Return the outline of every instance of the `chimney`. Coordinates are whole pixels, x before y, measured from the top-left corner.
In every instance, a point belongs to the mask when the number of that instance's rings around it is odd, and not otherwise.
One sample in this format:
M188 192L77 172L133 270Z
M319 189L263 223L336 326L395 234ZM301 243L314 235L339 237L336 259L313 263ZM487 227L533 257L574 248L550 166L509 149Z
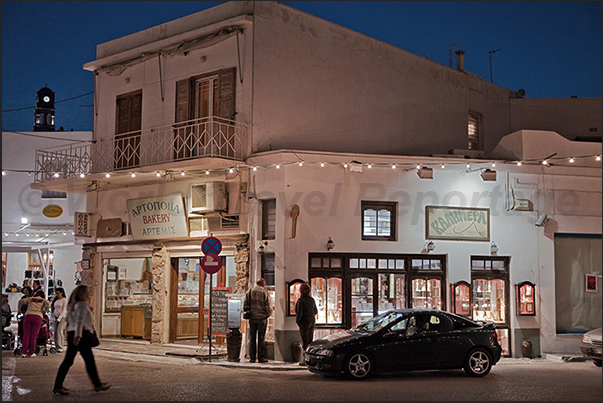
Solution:
M457 61L457 69L463 71L464 71L464 56L466 52L462 51L463 50L459 50L455 52Z

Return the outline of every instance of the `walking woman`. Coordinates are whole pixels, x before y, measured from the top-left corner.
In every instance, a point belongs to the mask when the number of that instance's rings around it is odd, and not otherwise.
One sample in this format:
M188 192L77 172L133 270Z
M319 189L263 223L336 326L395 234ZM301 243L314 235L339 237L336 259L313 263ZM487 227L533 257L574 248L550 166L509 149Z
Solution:
M22 321L23 325L22 348L22 357L36 357L35 353L36 343L43 319L44 316L50 307L50 302L46 300L43 291L39 290L38 293L33 295L33 296L20 299L18 303L18 311L21 311L24 306L26 306L26 310Z
M54 326L53 327L55 345L57 353L63 352L64 344L64 337L66 322L65 318L67 313L67 299L65 293L65 291L61 286L55 290L55 297L51 304L51 312Z
M92 315L89 304L90 298L90 292L87 286L83 285L78 285L70 295L67 308L67 350L63 361L59 367L58 372L56 376L53 390L54 394L58 394L65 395L69 394L69 389L63 386L64 381L70 368L73 364L78 351L84 360L88 375L93 384L96 391L108 390L111 384L101 382L99 378L92 350L92 346L82 339L82 335L84 330L95 332Z

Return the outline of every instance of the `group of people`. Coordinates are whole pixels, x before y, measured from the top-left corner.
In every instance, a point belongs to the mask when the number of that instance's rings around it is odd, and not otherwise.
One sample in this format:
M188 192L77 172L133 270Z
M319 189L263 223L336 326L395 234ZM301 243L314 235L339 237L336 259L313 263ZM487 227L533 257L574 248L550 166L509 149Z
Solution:
M25 358L37 356L35 352L38 337L42 328L44 321L48 321L52 326L56 351L63 352L64 340L65 316L67 312L67 301L64 289L60 287L55 290L55 296L51 303L48 301L39 281L37 279L33 284L33 290L30 286L25 286L22 291L23 295L18 304L18 310L23 316L20 325L19 334L22 341L22 356ZM49 308L51 312L52 321L50 322L47 315Z
M55 297L51 304L46 298L39 281L35 281L33 289L27 285L22 291L24 295L18 303L18 312L23 313L22 324L22 357L35 357L36 343L43 319L50 308L53 320L55 341L57 352L62 352L66 339L67 349L64 358L58 369L53 388L53 394L67 395L70 391L63 384L78 352L84 360L87 373L97 392L109 389L110 385L100 380L90 342L84 337L85 331L95 333L93 317L90 307L90 289L85 285L78 285L67 300L64 289L58 287L55 292Z
M269 361L267 359L265 344L265 335L267 327L267 320L272 314L272 310L269 293L266 289L266 284L265 279L261 278L256 282L256 286L246 293L243 303L244 310L252 312L249 321L250 342L249 349L249 362L255 363L257 358L260 363ZM311 295L311 288L309 284L305 282L300 285L300 296L295 304L296 322L298 326L302 342L302 347L304 351L313 340L314 329L316 318L318 311L315 300Z

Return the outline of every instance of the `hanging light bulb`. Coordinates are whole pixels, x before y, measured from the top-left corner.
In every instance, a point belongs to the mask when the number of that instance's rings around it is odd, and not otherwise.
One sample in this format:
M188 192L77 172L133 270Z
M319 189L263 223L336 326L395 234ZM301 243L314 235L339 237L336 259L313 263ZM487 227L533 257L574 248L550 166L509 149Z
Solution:
M280 169L280 164L277 164L276 167L276 169Z
M133 178L137 177L136 176L136 173L132 173L131 176Z
M521 166L522 164L521 160L520 162L519 160L517 163L517 166Z
M601 155L597 155L596 157L596 161L601 161Z
M185 176L185 172L183 170L181 173L181 176Z
M207 174L205 175L208 175L210 174L210 171L208 170L207 169L205 173Z
M494 163L493 161L491 164L492 167L495 167L496 165L495 161Z
M57 172L55 172L53 176L56 178L57 178L61 175Z
M160 172L157 172L156 175L158 177L160 177L161 176Z
M84 178L85 176L85 174L84 173L80 173L79 177L80 175L80 178Z
M373 166L369 163L367 167L367 168L371 169L372 167Z
M347 169L348 168L348 164L346 163L344 163L343 167Z
M469 163L467 163L466 166L467 169L470 169L471 168L471 164Z
M254 166L253 169L253 171L257 171L257 166Z
M392 169L396 169L396 164L392 164Z
M110 178L111 175L108 173L107 172L105 176L107 177L105 178Z
M303 166L303 161L300 161L298 164L300 167Z
M441 168L444 169L445 169L445 164L441 164Z
M569 160L570 163L574 163L574 161L575 161L573 157L572 156Z
M321 162L320 165L322 167L324 167L325 166L324 162Z

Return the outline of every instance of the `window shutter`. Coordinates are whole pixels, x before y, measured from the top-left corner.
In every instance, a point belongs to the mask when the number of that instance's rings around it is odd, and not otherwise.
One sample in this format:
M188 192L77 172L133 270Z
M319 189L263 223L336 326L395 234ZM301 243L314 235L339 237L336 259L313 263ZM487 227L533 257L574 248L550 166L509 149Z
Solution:
M234 120L235 114L235 68L232 68L220 71L219 78L219 109L217 112L216 116L231 120Z
M142 92L133 95L131 99L130 112L130 124L129 131L137 131L141 129L142 111Z
M129 132L129 121L130 101L128 97L121 96L117 98L117 123L116 132L117 134Z
M185 79L176 83L176 106L175 117L176 123L186 121L190 119L190 91L191 85L189 79Z
M262 239L275 239L276 221L276 199L270 199L262 201Z

